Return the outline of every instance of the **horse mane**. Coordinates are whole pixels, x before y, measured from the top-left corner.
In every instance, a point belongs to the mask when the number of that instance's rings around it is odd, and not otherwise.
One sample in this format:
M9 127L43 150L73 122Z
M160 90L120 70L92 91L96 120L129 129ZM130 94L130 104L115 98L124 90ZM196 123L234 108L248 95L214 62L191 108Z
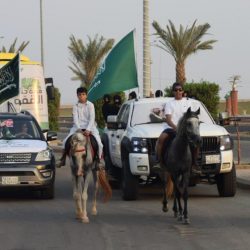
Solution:
M177 125L177 134L179 134L183 132L183 128L185 124L186 119L187 121L188 116L188 112L185 112L181 118L180 119Z

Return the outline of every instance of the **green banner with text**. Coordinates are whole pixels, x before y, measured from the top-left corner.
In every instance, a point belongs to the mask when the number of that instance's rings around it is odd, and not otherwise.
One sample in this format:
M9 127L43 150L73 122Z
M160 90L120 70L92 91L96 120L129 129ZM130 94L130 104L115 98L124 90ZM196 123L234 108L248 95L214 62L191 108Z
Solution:
M20 79L19 72L19 54L17 54L13 59L1 68L0 69L0 104L18 95L19 93L19 77Z

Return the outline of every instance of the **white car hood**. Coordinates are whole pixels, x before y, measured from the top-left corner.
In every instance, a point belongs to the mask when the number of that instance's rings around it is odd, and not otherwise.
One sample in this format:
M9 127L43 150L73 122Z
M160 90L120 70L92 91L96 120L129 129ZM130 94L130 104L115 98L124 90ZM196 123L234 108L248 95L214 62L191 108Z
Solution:
M201 123L200 126L200 134L202 137L206 136L210 137L208 136L218 136L225 135L229 134L227 130L223 127L215 124L209 124Z
M137 125L131 128L129 128L128 133L129 134L133 135L133 137L155 138L158 138L161 133L165 128L164 123L153 123L149 124L145 124ZM205 136L216 136L227 135L228 131L223 127L215 124L209 124L201 123L200 126L200 135L204 137Z
M47 143L43 141L37 140L22 140L18 139L18 140L13 139L11 140L0 140L0 153L36 153L41 151L47 149Z
M145 124L137 125L131 128L130 128L132 136L135 137L154 138L158 138L161 133L165 128L164 123L153 123L149 124ZM129 130L128 132L130 132Z

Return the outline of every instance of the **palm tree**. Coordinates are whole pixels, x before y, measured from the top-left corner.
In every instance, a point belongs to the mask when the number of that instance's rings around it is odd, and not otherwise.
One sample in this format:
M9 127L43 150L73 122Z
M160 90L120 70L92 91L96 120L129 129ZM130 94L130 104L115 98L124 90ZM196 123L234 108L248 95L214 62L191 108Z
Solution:
M0 52L5 53L15 53L20 51L21 53L24 50L29 43L29 41L27 42L22 42L20 46L18 46L20 47L16 49L15 47L17 42L17 38L15 38L14 42L10 45L9 49L5 49L7 48L4 46L2 48L0 51Z
M241 76L239 75L234 75L230 77L229 80L229 81L232 86L232 90L236 90L236 88L240 80Z
M99 67L101 62L104 57L112 47L114 43L114 39L110 39L106 40L103 36L99 37L96 34L93 40L88 35L88 41L85 45L81 39L76 39L72 34L70 40L70 44L69 48L72 59L70 60L73 65L68 67L73 71L74 75L71 80L80 80L82 86L89 87Z
M188 27L184 28L181 24L178 32L173 24L169 19L169 25L166 26L166 30L160 27L160 25L155 21L153 22L153 26L156 31L155 35L159 38L160 45L156 46L164 50L168 53L173 56L176 63L176 81L182 83L180 84L185 84L186 80L185 71L185 64L186 60L190 55L195 53L200 50L206 50L213 49L213 45L217 40L209 40L202 42L201 38L208 33L207 32L210 27L208 23L201 25L196 25L196 19L190 28Z

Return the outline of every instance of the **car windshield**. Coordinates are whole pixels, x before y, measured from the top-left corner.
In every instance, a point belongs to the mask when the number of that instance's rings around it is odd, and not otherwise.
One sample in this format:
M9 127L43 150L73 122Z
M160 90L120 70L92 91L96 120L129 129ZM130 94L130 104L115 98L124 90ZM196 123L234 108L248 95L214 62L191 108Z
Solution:
M160 117L164 117L164 109L166 102L171 100L171 98L167 99L164 98L159 101L144 103L146 102L135 102L135 103L131 120L131 126L150 123L156 123L163 122ZM212 124L216 123L214 121L205 107L202 103L196 100L189 99L191 106L191 110L196 111L199 107L200 109L200 113L199 118L200 122L208 124ZM154 117L151 117L153 113Z
M37 139L41 139L41 137L38 129L36 124L32 120L15 118L11 117L13 118L0 118L0 140L8 140L12 139L23 140Z

